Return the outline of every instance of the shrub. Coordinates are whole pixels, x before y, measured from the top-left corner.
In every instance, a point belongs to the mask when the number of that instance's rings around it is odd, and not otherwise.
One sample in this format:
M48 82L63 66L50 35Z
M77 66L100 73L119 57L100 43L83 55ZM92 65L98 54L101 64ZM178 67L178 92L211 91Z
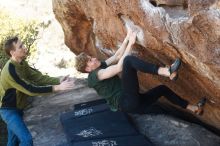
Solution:
M36 52L36 42L39 32L40 28L44 28L47 27L44 23L40 23L35 20L26 20L19 18L15 17L17 16L9 16L5 10L0 10L0 27L1 25L0 34L0 69L2 69L2 68L9 58L8 57L5 53L4 50L4 44L7 39L14 36L18 36L23 42L25 46L29 49L29 53L27 59L30 59L35 56Z

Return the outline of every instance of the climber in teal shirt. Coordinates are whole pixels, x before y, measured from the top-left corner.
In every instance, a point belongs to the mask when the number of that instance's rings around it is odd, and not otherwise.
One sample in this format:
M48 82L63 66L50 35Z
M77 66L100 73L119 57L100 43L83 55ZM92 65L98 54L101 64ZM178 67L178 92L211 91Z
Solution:
M104 61L101 61L94 57L92 57L83 52L76 57L76 61L75 66L78 71L86 73L89 73L88 78L88 86L96 90L96 91L101 97L105 98L107 102L113 111L120 110L124 112L132 113L136 113L143 114L146 108L156 102L159 98L163 96L167 99L172 103L197 114L201 114L203 110L201 106L205 104L206 98L202 98L197 105L193 105L183 98L178 95L165 85L160 85L153 88L143 93L139 93L139 85L137 73L139 72L146 73L168 77L171 80L176 80L178 76L178 70L181 64L181 60L177 58L172 65L165 67L161 67L157 65L142 60L135 56L130 55L133 45L135 44L137 32L136 31L128 30L127 36L125 38L121 46L114 55ZM121 78L117 75L121 72Z

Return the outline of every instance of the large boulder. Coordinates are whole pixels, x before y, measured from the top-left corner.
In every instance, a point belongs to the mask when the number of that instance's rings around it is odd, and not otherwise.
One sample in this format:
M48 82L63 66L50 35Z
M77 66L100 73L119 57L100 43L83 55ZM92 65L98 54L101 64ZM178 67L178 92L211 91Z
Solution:
M196 117L204 122L220 130L220 60L220 2L217 0L131 0L53 0L53 8L56 18L60 23L64 31L66 44L73 52L77 54L84 51L101 59L103 59L114 53L125 37L127 27L137 27L139 30L136 47L133 51L134 54L147 61L161 65L170 64L176 57L180 57L183 63L179 73L179 78L176 82L172 82L167 79L162 77L140 74L140 82L144 90L160 84L165 84L183 97L192 103L196 103L201 96L206 96L208 99L203 116Z

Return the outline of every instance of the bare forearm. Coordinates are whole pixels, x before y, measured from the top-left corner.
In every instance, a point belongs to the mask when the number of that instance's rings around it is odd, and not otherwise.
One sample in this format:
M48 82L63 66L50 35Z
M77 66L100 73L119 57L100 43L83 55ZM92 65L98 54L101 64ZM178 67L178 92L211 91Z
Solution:
M120 59L118 63L114 65L112 65L106 68L107 69L102 69L98 71L97 75L99 80L102 80L113 77L114 76L121 72L122 70L123 61L126 56L130 54L132 47L133 44L129 43L123 55Z
M115 54L116 58L120 59L124 52L128 44L129 39L129 35L128 37L127 35L119 49L117 50Z
M97 75L99 80L101 80L109 78L114 76L120 72L122 71L123 62L125 57L129 55L133 46L133 44L135 44L137 32L135 30L131 35L127 35L129 36L129 40L128 46L126 43L127 39L126 41L127 38L124 41L123 44L124 45L126 44L126 48L125 50L125 46L121 46L123 47L122 48L124 47L124 50L122 54L123 54L120 58L120 59L117 64L113 65L110 66L105 69L102 69L98 71ZM108 62L112 57L113 59L113 56L109 59L108 59L106 63L110 63ZM123 50L123 49L119 48L121 49L119 50ZM115 55L114 56L115 58Z
M53 92L55 92L59 91L59 85L54 85L53 87L52 85Z
M129 39L127 35L123 42L121 46L116 52L116 53L105 61L108 66L111 64L116 63L117 63L119 59L120 59L124 52L128 43L128 39Z
M122 66L123 64L124 58L130 54L131 52L131 51L133 44L129 43L127 47L126 48L125 52L124 53L120 59L117 65L120 71L122 70Z

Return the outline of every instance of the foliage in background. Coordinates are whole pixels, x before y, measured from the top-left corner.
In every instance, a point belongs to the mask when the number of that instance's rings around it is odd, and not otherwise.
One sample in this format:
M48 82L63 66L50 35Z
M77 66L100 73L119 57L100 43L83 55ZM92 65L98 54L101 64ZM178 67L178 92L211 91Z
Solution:
M15 36L19 37L24 44L29 50L29 53L27 59L31 59L35 57L36 52L37 48L36 45L36 41L38 38L39 31L41 31L46 28L50 25L50 21L46 24L37 22L36 20L26 20L9 15L6 10L0 10L0 27L1 25L0 32L0 71L9 58L6 54L4 50L4 46L5 42L7 39ZM7 141L7 131L6 126L0 118L0 146L2 146L6 145Z
M40 23L35 20L26 20L19 18L18 18L15 16L10 16L6 11L2 10L0 10L0 27L1 25L0 34L0 69L2 69L2 68L7 61L8 60L8 56L5 54L4 49L4 44L7 39L14 36L18 36L24 44L29 51L29 54L27 59L31 59L35 56L36 52L36 41L38 38L39 31L40 29L48 27L49 24Z

